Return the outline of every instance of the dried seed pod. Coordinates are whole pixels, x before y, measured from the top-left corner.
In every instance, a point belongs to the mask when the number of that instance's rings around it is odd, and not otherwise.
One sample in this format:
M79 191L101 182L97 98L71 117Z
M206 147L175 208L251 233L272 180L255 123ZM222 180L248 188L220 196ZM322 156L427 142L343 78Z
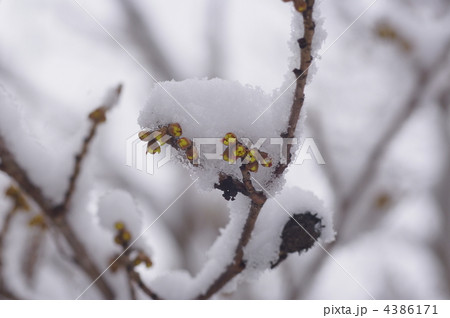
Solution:
M147 146L147 153L153 154L162 152L161 151L161 148L159 144L156 140L152 140L154 141L150 141Z
M180 125L181 124L175 123L170 123L167 130L168 134L174 137L180 137L182 134L182 129Z
M259 164L257 161L256 161L246 164L246 169L251 172L255 172L255 174L258 170Z
M191 147L192 146L192 142L187 138L185 137L181 137L183 138L178 139L177 143L180 148L180 149L185 150Z
M294 214L285 225L281 235L282 241L279 252L279 259L270 267L272 268L276 267L280 262L287 258L288 254L291 253L306 251L311 248L320 236L323 227L321 223L322 220L315 214L313 214L309 211L301 214Z
M226 134L222 140L223 144L228 146L228 145L232 143L236 143L237 138L235 134L231 132L230 132Z

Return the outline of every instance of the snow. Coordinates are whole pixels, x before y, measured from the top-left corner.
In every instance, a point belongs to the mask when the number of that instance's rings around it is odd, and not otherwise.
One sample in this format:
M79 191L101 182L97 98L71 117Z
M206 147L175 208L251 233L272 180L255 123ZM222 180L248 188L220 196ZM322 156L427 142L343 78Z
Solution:
M105 194L100 199L98 205L98 215L100 220L100 224L107 230L111 230L115 232L115 227L117 222L123 223L125 227L132 235L132 241L142 233L142 217L141 212L137 210L135 202L129 193L121 190L116 190Z
M171 123L179 123L183 130L183 136L200 143L207 143L212 149L203 150L205 146L200 146L200 168L194 168L186 163L192 173L192 179L200 178L199 183L203 189L213 189L213 185L218 181L218 175L222 172L240 179L239 161L235 164L230 164L221 159L206 160L205 154L215 153L222 154L226 148L220 141L228 132L233 132L237 137L239 142L243 142L242 138L248 138L254 145L261 138L266 138L261 150L269 153L274 162L272 168L261 167L255 175L264 185L269 186L273 171L280 158L280 151L277 146L270 144L270 138L278 137L285 128L285 117L278 114L287 114L290 105L285 105L283 110L279 106L270 108L265 115L252 126L252 121L264 111L272 102L271 97L259 88L241 85L237 82L218 79L206 80L191 79L180 82L165 82L155 87L151 93L150 97L139 118L139 123L143 129L156 130L159 126ZM177 101L201 124L197 124L176 102ZM213 140L203 140L199 138L213 138Z

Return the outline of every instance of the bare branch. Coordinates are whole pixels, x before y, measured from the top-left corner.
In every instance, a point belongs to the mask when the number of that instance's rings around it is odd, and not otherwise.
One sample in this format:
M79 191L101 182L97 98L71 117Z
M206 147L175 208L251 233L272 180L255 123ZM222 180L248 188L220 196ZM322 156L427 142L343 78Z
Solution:
M112 108L117 102L121 94L122 90L122 85L120 84L112 93L111 91L112 96L107 96L104 104L97 109L92 112L89 117L91 121L91 125L90 130L87 136L84 140L80 151L75 157L75 162L72 174L69 180L69 185L64 197L63 203L61 205L58 209L60 213L65 213L68 211L74 192L75 194L76 183L79 177L84 159L86 158L89 148L96 134L98 128L106 119L106 112Z
M231 193L224 193L224 195L235 195L239 192L250 198L250 210L243 228L234 256L232 263L227 266L225 270L214 282L207 290L204 294L199 295L196 299L208 299L217 292L232 279L245 269L245 263L243 251L249 241L257 220L259 214L267 199L266 195L262 192L255 189L251 181L251 177L250 173L243 164L241 168L242 178L242 182L229 176L219 175L219 183L215 187L224 191L231 191ZM304 103L304 94L308 73L308 69L311 64L312 60L311 52L315 26L312 16L313 12L314 0L307 0L302 3L307 7L299 8L295 2L296 8L302 12L303 17L304 37L298 40L301 52L300 57L300 70L294 70L297 80L295 92L287 129L280 137L293 138L295 133L301 110ZM288 145L288 159L286 164L279 164L275 169L275 176L280 177L284 172L291 161L291 145Z
M66 196L67 203L58 205L54 205L49 199L44 196L41 189L32 182L23 168L19 165L14 156L9 150L4 139L0 135L0 170L3 171L11 177L29 197L33 199L39 206L52 223L65 238L75 255L73 261L93 280L97 279L97 286L106 298L111 299L115 298L112 290L101 275L96 265L91 258L64 216L65 209L68 207L75 185L84 154L76 162L73 177ZM91 113L100 117L91 116L92 120L101 122L101 114L105 115L106 110L112 105L107 103L102 107L97 109L97 113ZM90 141L84 143L83 149L81 153L87 152L87 147ZM121 85L115 90L118 96L121 90ZM117 99L111 98L110 102L117 101Z
M7 234L10 228L10 225L14 215L15 215L17 211L15 207L13 207L6 215L0 233L0 293L1 293L7 290L7 288L4 279L3 267L4 253L3 251L4 247L4 241Z
M122 0L118 0L118 2L122 7L127 18L127 37L133 40L133 41L140 49L146 61L146 64L151 67L159 81L171 80L176 78L175 74L171 67L171 64L157 42L149 27L140 11L132 1Z
M295 92L294 95L294 100L291 109L287 128L285 132L281 134L281 138L294 138L301 111L304 104L305 96L304 92L306 86L309 68L313 60L312 53L312 45L315 29L315 23L312 16L313 14L313 8L315 0L305 0L306 8L302 13L303 17L303 22L304 34L302 38L298 40L301 53L300 54L300 69L296 69L293 71L297 79ZM275 170L275 176L281 176L291 162L292 156L291 151L292 145L287 143L287 162L278 164Z

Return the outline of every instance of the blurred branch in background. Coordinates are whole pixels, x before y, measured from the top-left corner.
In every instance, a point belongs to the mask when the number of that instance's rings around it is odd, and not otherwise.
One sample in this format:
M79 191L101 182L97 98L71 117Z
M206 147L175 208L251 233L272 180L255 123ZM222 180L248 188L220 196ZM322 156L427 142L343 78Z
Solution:
M98 125L106 120L106 111L112 108L118 101L121 91L121 86L107 96L103 104L89 116L93 123L90 133L83 144L82 149L76 159L73 173L63 203L55 205L49 199L45 197L41 189L31 181L26 172L18 163L13 155L9 150L5 141L0 135L0 170L4 172L12 178L29 197L35 201L45 214L52 222L51 224L63 235L74 253L73 261L93 280L97 280L97 285L99 289L107 299L114 299L114 294L112 290L106 282L85 247L78 238L65 216L70 203L70 199L75 189L75 185L80 171L83 158L86 156L89 145L93 138Z
M450 295L450 247L448 244L448 236L450 232L450 159L450 86L445 86L444 89L438 97L438 104L440 107L440 120L439 125L441 133L446 141L443 151L444 151L446 165L442 174L441 180L435 187L435 196L441 212L441 223L443 226L435 237L432 247L436 253L437 257L441 264L442 270L445 278L447 290L447 295ZM448 84L450 81L448 78Z
M337 240L329 244L327 249L332 252L336 246L341 246L354 239L360 234L362 229L367 230L368 224L372 228L379 224L379 220L384 214L378 214L378 220L371 219L369 223L368 218L373 216L370 207L367 207L364 217L360 218L359 225L348 226L348 220L351 219L354 213L362 213L355 210L356 205L360 203L366 192L373 184L377 177L380 165L395 138L402 129L411 116L420 105L429 90L432 83L440 75L440 70L445 69L445 65L450 55L450 40L444 47L436 60L428 67L424 67L417 62L411 61L411 65L416 66L416 80L409 96L398 114L391 122L371 151L367 158L369 158L363 170L357 178L350 190L347 194L339 194L338 181L332 167L327 167L326 172L335 195L336 201L336 208L334 216L335 230L339 236ZM325 253L321 253L313 260L305 271L298 288L290 297L304 299L320 272L327 258ZM323 134L318 119L313 119L312 124L313 134L319 136L319 139L323 139ZM390 39L397 39L397 36ZM448 192L448 188L444 188Z
M127 32L126 32L128 39L132 41L141 51L141 55L145 58L145 62L152 70L155 74L156 79L159 81L163 81L175 79L179 79L176 73L172 68L172 64L168 61L167 56L162 50L162 49L152 32L152 30L137 6L133 1L123 0L117 0L117 1L124 11L124 15L126 20Z

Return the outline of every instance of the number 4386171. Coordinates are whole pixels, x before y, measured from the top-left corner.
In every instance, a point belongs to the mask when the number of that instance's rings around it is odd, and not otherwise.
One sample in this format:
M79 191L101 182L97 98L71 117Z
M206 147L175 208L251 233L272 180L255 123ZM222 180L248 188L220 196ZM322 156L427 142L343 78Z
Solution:
M425 314L432 314L437 315L437 306L435 305L388 305L382 310L388 314L414 314L418 315Z

